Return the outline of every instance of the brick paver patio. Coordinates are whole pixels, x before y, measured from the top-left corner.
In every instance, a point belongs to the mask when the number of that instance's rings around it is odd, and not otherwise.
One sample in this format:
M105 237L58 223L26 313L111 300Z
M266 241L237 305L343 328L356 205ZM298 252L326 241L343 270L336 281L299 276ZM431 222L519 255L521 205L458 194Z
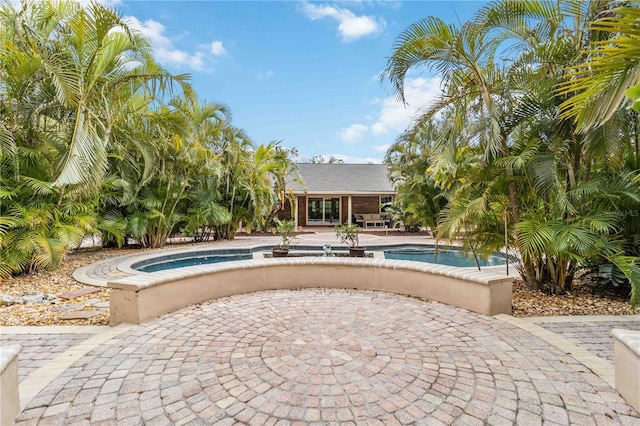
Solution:
M13 335L0 335L0 345L6 345L18 343L23 347L18 358L18 363L19 381L21 382L31 373L44 365L72 347L81 343L91 336L89 334L55 333L57 334L35 334Z
M17 424L145 424L149 425L174 424L360 424L561 425L640 425L640 415L631 409L611 386L576 359L530 333L507 322L444 305L381 292L342 290L311 289L296 291L272 291L233 296L193 306L118 333L83 356L41 390L19 417Z
M623 328L636 330L640 330L640 321L630 321L623 324L613 321L587 322L576 319L576 321L570 322L546 323L540 325L546 329L560 335L584 348L600 357L613 362L614 358L614 340L611 334L611 330L615 328Z

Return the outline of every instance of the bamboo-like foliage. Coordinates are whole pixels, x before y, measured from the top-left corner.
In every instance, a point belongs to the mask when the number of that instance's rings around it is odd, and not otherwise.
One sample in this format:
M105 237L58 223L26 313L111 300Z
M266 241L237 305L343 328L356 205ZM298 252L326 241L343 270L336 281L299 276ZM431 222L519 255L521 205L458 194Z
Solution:
M574 94L561 105L564 117L575 117L581 129L597 126L608 120L621 108L630 103L630 98L625 95L626 90L640 84L640 18L640 7L636 6L617 7L602 13L590 26L591 31L603 33L602 39L594 40L587 53L587 60L569 69L566 79L559 89L560 93Z
M443 77L443 94L408 131L421 148L429 147L428 154L420 158L405 155L406 144L393 146L387 155L393 170L403 170L403 183L431 179L448 201L437 216L439 238L463 236L464 246L474 252L486 253L500 248L516 254L517 268L530 286L560 293L570 289L576 270L593 264L613 263L632 284L632 303L640 303L640 280L637 241L631 237L638 221L632 213L640 210L637 115L619 109L625 89L634 82L639 55L628 46L637 31L637 7L613 8L613 2L568 0L554 1L495 1L482 8L474 20L456 27L431 17L416 22L398 36L384 74L401 101L408 71L425 66ZM405 209L413 212L425 207L425 200L414 195L401 197L410 203ZM580 111L578 122L560 109L571 105ZM419 136L426 125L437 131L435 136ZM614 58L619 61L623 50L629 62L620 62L615 74ZM597 92L602 102L584 108ZM611 78L597 79L601 70L611 70ZM423 165L406 166L408 158ZM424 187L414 191L430 194ZM592 119L603 111L599 121ZM504 226L508 228L505 242Z
M161 247L173 233L183 231L199 240L232 237L240 219L262 224L274 210L278 197L272 180L280 179L289 158L272 144L255 147L242 130L232 126L230 111L222 104L200 102L183 75L172 75L155 63L149 40L124 22L116 12L96 2L82 5L72 0L25 1L18 5L3 2L0 8L0 277L22 272L56 268L68 249L77 248L85 235L100 233L104 245L119 246L133 241L143 247Z

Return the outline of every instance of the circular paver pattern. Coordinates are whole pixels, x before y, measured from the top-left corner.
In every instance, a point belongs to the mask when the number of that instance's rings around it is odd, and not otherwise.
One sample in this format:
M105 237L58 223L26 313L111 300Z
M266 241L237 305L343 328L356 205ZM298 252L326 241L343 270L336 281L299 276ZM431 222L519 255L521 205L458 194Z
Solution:
M233 296L186 308L131 329L85 356L41 392L37 400L22 413L17 424L44 422L62 424L259 424L327 423L504 425L519 424L617 424L640 425L640 418L609 385L572 358L524 331L498 320L449 306L382 292L346 290L307 289L298 291L271 291Z

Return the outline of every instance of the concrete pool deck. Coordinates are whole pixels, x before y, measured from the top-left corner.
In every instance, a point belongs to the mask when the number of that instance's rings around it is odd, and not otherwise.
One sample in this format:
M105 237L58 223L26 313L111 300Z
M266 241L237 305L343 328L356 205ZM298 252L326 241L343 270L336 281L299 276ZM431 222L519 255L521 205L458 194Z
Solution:
M608 327L640 329L640 316L528 318L519 319L504 315L490 317L445 305L382 292L328 289L302 289L259 292L228 297L188 307L138 326L100 327L0 327L1 344L19 343L25 348L19 357L20 389L23 409L16 424L156 425L161 424L451 424L640 425L640 417L611 386L613 367L609 355L613 344Z

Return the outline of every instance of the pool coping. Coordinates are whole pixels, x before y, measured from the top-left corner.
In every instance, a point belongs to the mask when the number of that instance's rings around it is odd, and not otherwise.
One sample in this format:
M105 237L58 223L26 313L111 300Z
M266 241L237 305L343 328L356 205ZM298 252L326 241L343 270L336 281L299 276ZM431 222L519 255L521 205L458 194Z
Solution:
M249 242L237 247L222 247L219 241L193 247L187 247L119 256L87 265L76 269L72 275L75 280L84 284L101 287L107 287L109 282L115 280L132 276L148 274L156 272L145 272L134 269L132 265L149 260L179 254L185 254L195 252L222 251L248 251L254 256L251 260L264 258L264 254L269 252L271 248L278 244L275 238L273 242L267 241ZM434 246L433 240L428 241L390 241L383 244L370 245L366 251L373 254L374 259L384 259L383 249L404 246ZM96 269L101 265L111 265L115 270L110 276L106 275L102 278L96 278L89 276L88 272ZM322 249L322 243L309 242L299 246L305 247L305 251L317 249ZM481 271L494 272L505 269L505 265L498 265L494 266L483 266ZM333 246L331 250L342 252L348 250L348 246ZM456 266L455 268L467 271L477 271L477 266L464 267ZM443 248L456 247L460 245L453 243L439 245ZM225 262L223 263L245 262L241 260ZM427 262L407 261L422 264ZM513 265L510 269L515 272ZM509 276L515 276L512 272Z
M479 283L487 283L488 280L507 277L506 274L500 274L490 270L483 270L479 271L474 267L460 267L435 264L424 262L379 258L321 257L317 257L257 258L183 267L153 272L138 273L129 277L109 281L108 287L126 289L142 288L173 281L177 279L188 277L195 277L217 272L258 268L282 265L291 265L300 266L325 263L333 266L348 265L364 265L378 267L386 266L392 269L400 269L437 274L452 278L463 279ZM513 278L510 274L509 278Z

